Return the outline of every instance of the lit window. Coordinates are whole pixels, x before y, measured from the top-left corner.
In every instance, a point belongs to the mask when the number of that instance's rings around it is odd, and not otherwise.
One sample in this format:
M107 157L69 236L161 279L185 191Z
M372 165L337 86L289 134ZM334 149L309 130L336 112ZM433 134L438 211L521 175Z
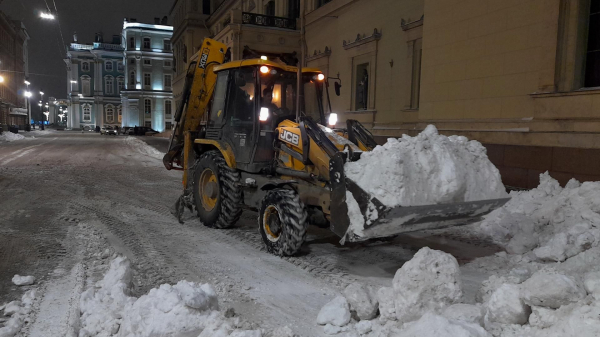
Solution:
M143 48L146 49L150 49L151 47L151 39L149 37L145 37L144 39L143 37Z
M150 87L151 85L151 74L149 73L145 73L144 76L144 86L146 87Z
M106 61L105 64L105 71L110 72L114 71L113 70L113 62L111 61Z
M151 114L152 106L152 104L151 99L145 99L144 102L144 110L145 114Z
M117 109L118 113L118 123L122 123L122 107L120 104Z
M87 105L83 105L83 121L88 122L92 121L91 120L91 106L86 104Z
M166 100L165 103L165 115L171 115L172 113L172 104L171 100Z
M164 87L167 88L171 88L172 84L172 79L170 74L165 74L164 77Z

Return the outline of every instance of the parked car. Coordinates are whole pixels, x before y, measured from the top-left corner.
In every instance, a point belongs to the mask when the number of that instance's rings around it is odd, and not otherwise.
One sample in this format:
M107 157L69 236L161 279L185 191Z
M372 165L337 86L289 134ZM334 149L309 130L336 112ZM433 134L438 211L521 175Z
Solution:
M157 131L152 129L152 128L143 126L145 127L139 127L129 128L128 130L128 134L131 135L152 135L158 133Z
M110 126L105 126L100 129L100 134L103 135L108 135L112 133L112 134L116 135L116 130L115 130Z

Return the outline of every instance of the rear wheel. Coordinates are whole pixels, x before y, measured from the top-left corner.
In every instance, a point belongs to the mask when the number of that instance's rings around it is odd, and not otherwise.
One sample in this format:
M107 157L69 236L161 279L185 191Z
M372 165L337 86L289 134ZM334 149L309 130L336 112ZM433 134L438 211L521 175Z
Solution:
M259 230L268 251L276 255L283 256L289 256L298 252L305 240L306 236L306 231L308 226L306 209L295 191L286 189L275 189L268 192L262 202L259 214Z
M240 176L239 172L229 167L222 156L219 151L208 151L203 154L195 164L194 179L194 186L193 190L196 208L199 218L204 225L215 228L230 228L237 222L241 215L243 202L241 190L239 186Z

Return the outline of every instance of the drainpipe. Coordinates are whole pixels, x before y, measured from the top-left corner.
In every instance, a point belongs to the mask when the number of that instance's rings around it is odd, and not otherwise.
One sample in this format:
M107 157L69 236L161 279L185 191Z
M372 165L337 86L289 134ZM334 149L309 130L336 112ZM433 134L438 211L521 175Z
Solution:
M298 71L297 76L297 88L296 111L296 121L300 123L300 114L301 102L303 101L304 97L302 81L302 69L304 65L304 61L305 55L304 51L305 37L305 29L304 25L305 7L304 9L305 4L304 0L300 0L300 9L301 11L300 15L301 35L301 43L300 60L297 66Z

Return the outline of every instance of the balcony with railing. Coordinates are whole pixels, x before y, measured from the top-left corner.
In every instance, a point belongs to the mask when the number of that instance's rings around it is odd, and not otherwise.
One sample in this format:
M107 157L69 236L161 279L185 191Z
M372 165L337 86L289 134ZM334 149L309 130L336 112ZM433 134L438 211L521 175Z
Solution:
M268 27L282 28L285 29L296 30L296 19L281 17L264 15L255 13L243 12L242 15L242 23L247 24Z

